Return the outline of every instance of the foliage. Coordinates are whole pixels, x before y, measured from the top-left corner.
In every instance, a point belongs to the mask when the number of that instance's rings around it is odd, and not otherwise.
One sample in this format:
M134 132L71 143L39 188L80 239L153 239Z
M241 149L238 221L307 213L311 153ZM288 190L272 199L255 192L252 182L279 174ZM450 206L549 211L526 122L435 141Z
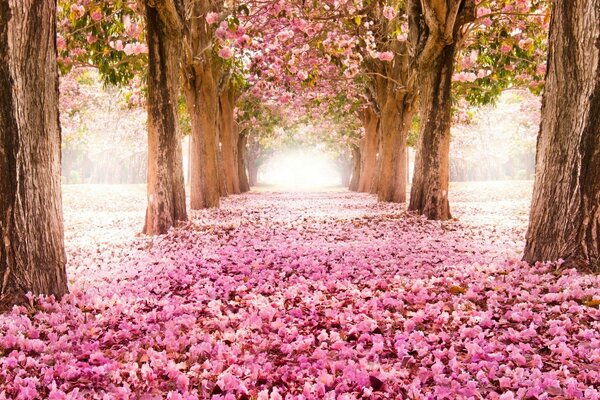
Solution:
M355 143L361 133L354 125L358 118L337 105L341 95L356 113L362 105L377 98L374 81L401 81L396 66L410 47L406 2L361 0L307 2L298 0L272 1L247 0L234 2L217 2L207 15L190 15L186 18L204 18L210 34L208 48L211 59L223 70L223 84L236 86L240 94L246 93L255 101L264 102L266 109L277 103L284 126L293 126L299 123L325 127L324 120L329 128L318 135L328 148L337 140L343 147ZM460 121L468 114L466 104L478 105L494 102L506 88L527 87L537 94L543 87L549 9L547 0L482 0L477 3L477 20L466 26L456 64L454 95ZM89 0L60 0L58 44L62 69L66 71L76 65L92 65L98 68L105 83L131 84L129 98L134 105L143 103L144 77L147 60L142 16L135 1L115 0L101 2ZM185 105L181 105L183 132L189 128L189 118L184 117ZM241 113L240 126L248 124Z
M93 0L58 0L58 27L57 46L59 53L59 64L62 72L67 73L74 67L93 67L98 69L104 82L108 84L128 84L135 76L145 77L147 62L144 25L136 2L132 0L111 0L107 1Z
M469 28L470 32L460 55L455 76L455 91L457 95L466 99L472 104L479 105L494 102L506 88L527 88L538 95L542 92L546 69L547 39L550 14L550 8L548 0L532 0L494 1L488 0L479 3L477 20Z

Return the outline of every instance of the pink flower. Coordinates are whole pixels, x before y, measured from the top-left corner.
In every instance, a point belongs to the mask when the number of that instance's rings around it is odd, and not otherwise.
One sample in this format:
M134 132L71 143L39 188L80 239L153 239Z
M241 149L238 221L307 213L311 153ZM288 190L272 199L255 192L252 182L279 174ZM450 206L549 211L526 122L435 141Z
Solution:
M56 40L57 49L60 51L65 50L66 48L66 40L62 36L58 36Z
M514 400L515 398L514 393L511 391L507 391L499 397L499 400Z
M130 43L126 44L123 50L127 55L138 55L143 54L148 52L147 45L138 42L136 43Z
M478 7L477 10L477 17L480 18L485 15L487 15L491 13L491 10L488 8L482 7Z
M305 71L301 70L297 73L298 78L303 81L307 79L308 78L308 74Z
M512 50L512 46L510 44L504 43L503 43L500 49L501 52L505 54L508 53Z
M387 52L381 52L377 54L377 57L379 60L388 62L393 60L394 59L394 55L393 52L389 51L385 51Z
M206 16L206 22L210 25L217 23L219 20L219 14L215 12L208 12Z
M533 40L529 38L525 39L521 39L518 44L520 48L525 49L526 49L530 48L533 43Z
M56 382L52 382L51 388L50 392L48 396L48 400L63 400L67 398L65 393L57 388Z
M221 39L225 39L227 33L227 29L222 27L223 26L218 26L220 27L216 29L215 34L216 37Z
M112 48L118 51L123 51L124 49L123 41L122 40L118 40L116 41L111 41L109 44Z
M543 64L539 64L536 69L536 72L540 75L545 75L547 70L547 66L544 62Z
M394 8L390 6L385 6L383 10L383 14L386 19L391 20L396 16L396 12Z
M233 55L233 50L229 47L223 47L219 50L218 54L221 58L226 59L231 59Z
M100 21L102 18L102 14L100 10L94 10L90 15L93 21Z
M77 17L75 18L81 18L85 13L85 9L82 5L74 4L70 7L71 12Z

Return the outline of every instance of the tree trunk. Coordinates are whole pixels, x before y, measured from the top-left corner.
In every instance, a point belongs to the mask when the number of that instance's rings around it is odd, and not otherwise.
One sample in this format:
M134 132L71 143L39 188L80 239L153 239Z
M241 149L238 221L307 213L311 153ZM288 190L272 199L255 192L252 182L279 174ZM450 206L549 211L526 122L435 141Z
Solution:
M407 138L415 109L416 89L414 82L410 55L412 52L405 41L393 41L390 48L395 54L393 62L373 63L374 76L372 81L373 85L370 91L379 111L379 126L378 130L379 140L378 156L376 161L377 169L371 190L376 193L380 202L406 202L407 172L406 166L407 150Z
M352 170L351 179L349 183L349 189L353 191L357 191L359 184L361 176L361 172L362 156L359 146L352 146Z
M536 174L524 259L529 263L562 259L571 267L600 272L600 60L600 0L588 0L576 2L565 0L556 0L554 6L550 30L548 69L542 109L542 120L537 145Z
M65 266L64 235L60 178L60 156L61 136L58 107L58 73L56 57L56 4L52 1L19 0L0 2L0 235L0 311L25 300L26 293L54 295L59 298L68 292Z
M407 157L407 139L413 115L414 108L409 96L398 93L394 95L387 95L381 109L381 119L380 123L382 144L381 149L381 159L378 176L377 194L379 201L400 203L406 201L407 177L406 161Z
M250 185L248 179L248 175L246 169L246 152L247 134L243 133L239 135L238 146L238 153L237 151L238 159L238 173L240 184L240 191L243 193L250 191Z
M252 187L257 185L258 167L256 160L251 157L247 157L248 178L250 186Z
M413 44L416 70L420 96L420 111L421 123L416 155L409 210L416 211L430 219L439 220L446 220L451 218L448 196L450 134L451 120L451 87L457 43L462 37L461 27L473 21L476 15L476 4L474 0L446 0L439 3L425 2L418 0L410 0L408 4L409 24L409 37ZM430 18L425 15L435 16Z
M223 0L182 0L186 14L183 41L183 60L185 95L191 120L191 153L190 204L192 209L201 209L219 206L220 196L218 156L219 149L218 118L218 85L222 72L221 68L214 59L211 51L213 35L212 30L205 18L208 12L220 12L223 6Z
M380 176L379 174L381 170L382 154L383 153L382 148L383 144L382 135L381 121L380 120L377 129L377 151L375 163L375 172L373 175L373 179L368 190L370 194L377 195L379 186Z
M217 127L218 109L218 95L217 84L209 64L201 65L195 64L190 66L186 74L186 82L185 93L191 120L191 165L190 188L190 205L192 209L201 209L219 206L220 192L220 186L218 168L218 131Z
M379 141L378 129L379 123L379 117L371 104L363 113L363 123L365 130L365 134L361 151L359 181L357 187L357 191L362 192L370 192L371 188L372 187L377 169L377 157Z
M446 220L451 218L448 196L449 174L449 160L451 113L451 84L453 72L456 44L452 43L443 47L439 57L434 57L427 69L422 65L419 71L420 105L421 124L416 153L415 166L410 199L409 209L424 215L429 219L440 220Z
M217 152L218 173L219 181L219 191L221 197L227 197L229 194L226 182L227 178L225 172L223 156L222 145L220 141L221 135L219 134L219 142ZM220 133L220 124L219 126L219 131Z
M178 122L178 82L179 74L178 63L180 55L179 40L179 33L167 13L179 11L175 9L168 9L163 5L159 8L151 6L147 1L146 8L146 24L149 53L148 96L148 167L147 180L148 202L143 233L151 235L164 234L174 225L175 221L187 220L181 140L181 134Z
M340 173L340 183L342 187L349 188L351 178L352 174L352 159L345 155L337 157L339 158L336 161L337 166Z
M219 98L219 105L221 144L221 149L223 160L223 165L226 187L229 194L240 194L240 185L238 171L238 158L237 153L238 149L237 142L238 138L237 127L235 123L234 114L236 94L234 89L227 87L221 94Z

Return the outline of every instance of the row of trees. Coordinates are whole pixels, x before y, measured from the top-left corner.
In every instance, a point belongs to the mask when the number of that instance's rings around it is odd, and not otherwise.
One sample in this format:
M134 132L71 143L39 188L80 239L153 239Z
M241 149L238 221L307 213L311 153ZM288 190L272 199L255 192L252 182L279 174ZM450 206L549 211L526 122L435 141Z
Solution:
M453 98L462 97L473 103L491 102L505 87L521 84L538 91L546 68L543 62L547 4L541 0L422 0L392 1L358 0L317 2L293 1L232 2L203 0L148 0L138 3L123 1L61 0L58 10L53 0L0 2L0 163L1 210L0 296L10 304L29 291L60 296L66 292L60 189L60 128L58 120L58 64L63 71L80 64L96 66L107 82L124 83L139 75L144 76L148 114L148 201L144 233L159 234L187 218L181 149L180 102L184 97L191 127L191 208L217 207L222 194L242 192L248 188L243 158L249 131L261 128L256 113L235 111L241 100L251 95L260 104L285 104L293 115L331 109L331 103L343 89L348 113L363 122L362 140L347 140L356 160L353 189L376 192L381 201L406 202L406 148L410 129L419 121L416 163L408 208L433 219L450 219L448 196L448 164ZM599 81L598 51L600 0L587 0L572 4L563 0L555 0L551 27L548 84L545 89L534 198L525 254L526 261L566 258L578 265L598 267L599 137L598 127ZM360 130L349 136L358 139Z
M96 66L109 82L122 83L139 74L147 75L148 103L153 108L154 89L169 94L168 104L175 104L182 88L191 123L191 208L218 207L220 194L240 192L240 170L240 133L234 115L236 103L249 92L261 102L280 101L302 111L318 102L325 105L343 89L349 102L358 103L364 126L364 145L353 150L357 166L360 152L361 178L355 173L356 189L373 191L381 201L406 202L407 162L407 141L414 119L419 115L421 120L415 171L409 208L434 219L447 219L451 217L448 201L448 169L452 100L452 79L459 60L460 86L454 93L476 103L493 101L505 86L520 84L539 90L545 42L547 7L546 1L503 0L499 1L385 1L307 2L294 0L273 2L163 1L139 9L137 3L63 0L61 4L61 64L64 70L79 64ZM185 214L169 206L159 206L178 196L169 190L182 191L179 178L164 174L163 179L176 182L161 185L178 189L153 190L146 224L145 233L163 233ZM171 78L156 82L148 73L143 49L147 48L150 68L155 68L161 42L171 51L161 56L173 72ZM154 157L168 142L151 141L149 166L155 164ZM172 170L172 160L150 168ZM163 108L157 119L163 121L168 110ZM170 132L177 132L176 124L165 129ZM164 215L155 215L156 210L163 210ZM157 20L149 18L155 10Z

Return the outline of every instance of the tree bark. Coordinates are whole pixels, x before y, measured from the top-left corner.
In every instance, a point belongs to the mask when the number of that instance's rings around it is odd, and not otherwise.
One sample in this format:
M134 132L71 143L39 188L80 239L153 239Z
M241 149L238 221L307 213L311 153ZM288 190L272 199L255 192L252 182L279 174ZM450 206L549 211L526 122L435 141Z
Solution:
M365 131L365 135L362 142L361 151L359 181L357 187L357 191L362 192L370 192L372 186L374 181L377 168L377 157L379 142L379 137L378 133L379 125L379 117L376 111L372 105L369 105L363 113L363 123Z
M258 164L256 160L251 157L247 157L247 163L248 173L249 185L252 187L257 185L258 168Z
M171 21L180 19L181 6L174 1L160 3L146 2L146 24L149 53L148 96L148 171L147 180L148 202L143 233L151 235L164 234L174 225L175 221L186 221L187 219L181 140L181 134L178 122L178 88L181 26ZM168 13L178 13L174 17Z
M223 160L223 167L226 187L229 194L240 194L240 185L238 171L238 158L237 154L238 148L237 144L238 138L237 126L235 122L234 113L236 97L236 90L231 87L227 87L219 97L219 113L220 117L221 149Z
M225 173L222 145L220 141L219 141L217 153L218 172L219 182L219 191L221 197L227 197L229 194L226 181L227 177ZM219 139L221 139L220 128L219 124Z
M0 311L24 301L26 293L53 295L59 298L68 292L65 266L64 235L60 178L60 157L61 135L58 106L58 73L56 57L56 4L52 1L21 0L0 2L0 283Z
M378 181L377 193L379 201L401 203L406 201L407 181L407 171L406 167L407 153L407 139L414 111L412 98L399 92L393 95L388 94L382 106L380 126L382 143L381 150L381 160Z
M351 178L349 182L349 189L353 191L358 191L359 184L361 176L361 172L362 156L361 151L359 146L352 146L352 167Z
M556 0L554 4L550 30L548 68L545 91L543 96L542 119L537 145L536 174L524 260L530 263L538 261L552 261L563 258L568 266L588 271L600 272L600 61L600 0L589 0L574 2L566 0Z
M239 137L238 144L238 153L237 151L238 159L238 173L240 184L240 189L241 193L249 192L250 188L250 185L248 180L248 176L246 166L246 153L247 133L241 133Z
M377 151L375 163L375 172L373 176L373 179L368 190L369 194L377 195L379 186L380 175L379 174L381 169L382 155L383 151L382 150L382 130L380 124L380 120L377 129Z
M379 201L388 202L406 202L406 177L407 137L415 110L416 92L411 61L411 52L406 41L394 40L389 48L394 54L394 59L390 62L369 61L367 64L374 73L370 90L370 95L379 110L379 144L376 175L371 190L376 193ZM384 31L389 28L381 27Z
M222 6L223 0L183 0L187 15L183 38L184 55L183 60L185 94L191 121L191 153L190 204L192 209L219 207L220 191L218 156L219 149L218 118L218 102L219 90L218 85L222 72L210 49L212 37L211 29L208 25L205 18L208 12L213 11L219 12Z
M424 215L429 219L440 220L446 220L451 218L448 196L449 174L449 160L451 113L451 84L456 44L445 45L441 55L435 59L428 69L419 71L420 105L421 124L416 154L414 171L409 208Z
M475 4L473 0L440 0L436 2L416 0L411 0L408 5L410 38L415 50L415 61L419 91L421 125L416 155L409 210L416 211L430 219L439 220L451 219L448 197L450 132L451 122L451 87L457 43L461 38L463 25L475 19Z
M218 105L218 94L217 85L210 65L191 65L187 71L185 93L191 120L191 165L190 188L190 205L192 209L201 209L219 206L220 192L220 185L218 169L218 131L217 127Z

